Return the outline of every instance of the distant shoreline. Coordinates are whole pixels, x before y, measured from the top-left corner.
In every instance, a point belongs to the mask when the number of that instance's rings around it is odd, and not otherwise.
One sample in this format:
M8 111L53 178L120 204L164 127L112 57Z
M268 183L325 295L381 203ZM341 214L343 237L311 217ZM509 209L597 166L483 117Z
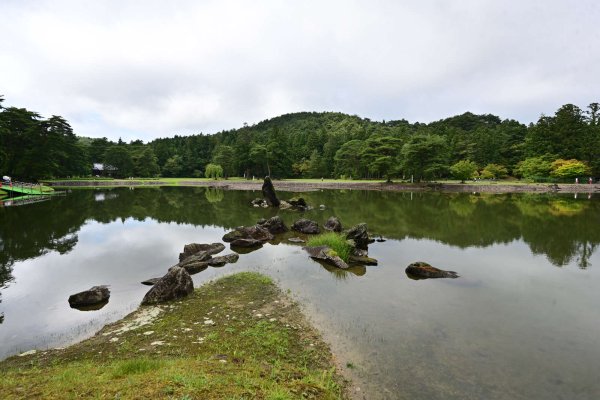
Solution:
M274 185L277 190L288 191L306 191L324 189L340 189L415 192L430 191L460 193L553 193L600 193L600 184L554 184L498 182L472 183L437 183L433 182L423 183L387 183L379 181L362 181L304 180L300 181L290 180L274 180ZM188 186L213 187L228 190L261 190L262 180L205 180L186 178L162 180L125 179L121 180L92 180L78 181L74 180L54 181L47 182L49 186L65 188L90 187L170 186Z

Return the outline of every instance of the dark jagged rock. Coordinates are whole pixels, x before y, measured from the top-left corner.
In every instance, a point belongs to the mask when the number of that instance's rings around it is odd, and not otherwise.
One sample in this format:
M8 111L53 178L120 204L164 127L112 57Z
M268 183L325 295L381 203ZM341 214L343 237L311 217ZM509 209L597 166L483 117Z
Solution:
M180 262L193 255L199 252L205 252L209 255L217 254L225 249L225 247L222 243L202 244L195 243L191 243L184 246L184 251L179 256L179 260Z
M378 260L375 259L367 256L363 256L351 255L348 260L352 263L363 265L378 265Z
M191 275L196 274L208 268L209 264L208 260L204 261L195 260L195 261L177 264L178 267L183 268ZM210 255L209 258L210 260Z
M328 263L334 266L342 269L346 269L349 267L332 249L327 246L317 246L313 247L303 247L307 252L311 258L323 261Z
M335 232L341 232L342 230L342 225L338 218L334 216L331 216L326 222L323 227L327 230Z
M142 305L155 304L177 299L185 297L192 293L194 289L192 279L189 273L183 268L176 266L174 266L147 292L142 301Z
M69 303L72 308L83 308L98 305L104 306L108 301L110 297L110 291L107 286L95 286L87 290L77 293L70 296L68 300Z
M411 264L406 268L405 272L410 278L417 279L442 278L458 278L459 276L455 271L449 271L441 270L430 265L424 262L416 262Z
M287 232L289 230L283 221L280 216L275 216L266 220L262 219L257 222L257 224L266 229L271 233L274 234Z
M354 241L356 247L360 249L368 249L368 244L374 242L374 240L370 238L367 229L367 223L361 223L351 228L347 233L346 239Z
M292 207L299 209L304 209L308 208L308 206L304 198L299 197L301 198L292 198L287 201Z
M262 186L262 193L269 206L275 207L279 207L280 203L279 199L277 198L273 184L269 176L264 177L264 182Z
M317 223L314 221L303 218L296 221L292 226L292 230L307 234L316 234L320 233L320 229Z
M258 247L262 247L262 246L264 242L260 240L254 239L246 239L242 238L240 239L236 239L234 240L230 243L232 247L251 248Z
M141 282L143 285L152 286L157 283L160 279L161 278L151 278Z
M229 232L223 236L222 240L226 242L232 242L236 241L240 239L250 239L257 240L261 242L265 242L273 239L274 237L267 229L259 225L256 225L248 227L238 227L233 231ZM241 246L240 244L236 244L237 246Z
M236 253L232 253L223 256L215 257L207 261L209 266L222 266L228 263L234 263L238 261L239 257L240 256Z

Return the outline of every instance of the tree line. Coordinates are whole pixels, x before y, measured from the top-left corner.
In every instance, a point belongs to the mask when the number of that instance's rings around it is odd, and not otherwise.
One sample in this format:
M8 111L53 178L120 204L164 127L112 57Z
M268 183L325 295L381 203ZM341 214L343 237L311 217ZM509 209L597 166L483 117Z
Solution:
M38 114L24 108L4 107L0 96L0 172L23 179L34 179L90 176L92 163L102 163L116 167L115 177L247 177L271 175L276 178L397 179L429 180L452 177L459 179L500 179L507 176L537 180L560 180L600 175L600 144L599 103L592 103L584 110L572 104L563 105L551 116L542 115L537 122L527 125L490 114L478 115L469 112L430 123L410 123L406 120L376 121L336 112L303 112L284 115L255 124L210 135L201 134L156 139L147 143L137 140L129 143L76 136L68 122L59 115L44 119Z

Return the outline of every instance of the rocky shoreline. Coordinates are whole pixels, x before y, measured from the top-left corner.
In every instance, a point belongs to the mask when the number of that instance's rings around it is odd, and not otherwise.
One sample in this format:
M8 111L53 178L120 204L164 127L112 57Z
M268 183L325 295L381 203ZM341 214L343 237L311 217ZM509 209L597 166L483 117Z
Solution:
M348 181L323 181L305 182L276 180L277 190L298 192L325 189L339 189L362 190L418 192L428 191L461 193L573 193L600 193L600 184L514 184L502 182L492 182L484 184L467 183L463 184L457 183L399 183L395 182L389 183L382 182ZM141 186L172 186L173 184L165 181L157 180L92 180L88 181L57 181L47 182L52 187L98 187ZM212 187L228 190L261 190L262 180L248 181L230 180L207 181L203 180L181 180L175 186L189 186Z

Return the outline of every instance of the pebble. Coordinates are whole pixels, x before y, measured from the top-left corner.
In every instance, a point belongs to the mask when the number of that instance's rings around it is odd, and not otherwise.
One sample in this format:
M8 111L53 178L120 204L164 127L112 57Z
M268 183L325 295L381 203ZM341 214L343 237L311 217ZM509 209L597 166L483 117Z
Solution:
M24 352L18 355L21 357L35 354L36 354L37 351L35 350L31 350Z
M259 313L255 315L256 317L261 318L263 317L263 315Z
M214 321L210 319L208 319L204 321L204 325L212 325L212 326L216 325Z
M143 333L144 335L148 336L153 334L155 332L153 331L147 331Z
M165 342L163 341L159 341L161 340L153 342L150 344L153 346L161 346L165 344Z
M114 337L109 340L109 341L113 343L119 341L119 338L118 337Z
M271 318L270 317L269 322L276 322L276 318Z

